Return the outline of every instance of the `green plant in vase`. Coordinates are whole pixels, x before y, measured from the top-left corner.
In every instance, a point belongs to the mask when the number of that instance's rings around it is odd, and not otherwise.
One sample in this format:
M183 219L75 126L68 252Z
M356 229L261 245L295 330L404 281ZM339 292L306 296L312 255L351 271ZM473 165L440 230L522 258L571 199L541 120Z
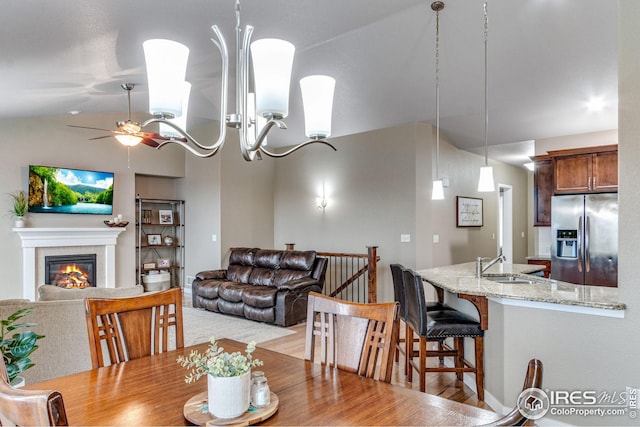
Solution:
M12 199L13 203L12 208L8 211L14 216L16 223L16 227L24 227L24 218L28 212L28 197L24 191L21 190L16 192L8 194Z
M27 369L35 365L29 357L38 348L37 341L45 336L37 334L31 330L12 333L17 330L33 327L35 323L14 323L19 319L32 312L34 307L28 307L15 312L5 319L0 319L0 350L2 353L7 370L10 382L12 381Z

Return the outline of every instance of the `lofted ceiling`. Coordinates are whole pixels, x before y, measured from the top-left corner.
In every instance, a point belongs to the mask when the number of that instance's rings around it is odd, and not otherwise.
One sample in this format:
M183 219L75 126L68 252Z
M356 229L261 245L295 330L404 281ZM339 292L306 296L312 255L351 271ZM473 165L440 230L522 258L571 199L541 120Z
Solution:
M146 111L148 102L142 42L150 38L169 38L185 44L191 49L186 78L193 84L188 126L219 118L220 55L211 41L211 24L220 26L230 48L232 73L235 65L234 0L51 0L3 0L0 18L0 118L63 115L74 109L84 114L121 112L126 120L127 102L120 83L137 83L132 98L133 111ZM337 79L333 116L333 137L416 121L435 122L435 13L430 9L431 0L242 0L242 23L255 26L253 40L267 37L286 38L296 46L287 130L269 136L269 145L282 146L304 141L304 127L298 79L311 74L329 74ZM517 152L502 160L523 164L522 154L532 155L532 140L617 128L617 8L614 0L489 0L488 54L489 158L500 158L502 151ZM442 133L459 148L484 154L484 21L482 0L447 0L440 16L440 121ZM599 112L588 111L586 103L591 97L601 98L605 107ZM234 111L234 76L230 76L230 111Z

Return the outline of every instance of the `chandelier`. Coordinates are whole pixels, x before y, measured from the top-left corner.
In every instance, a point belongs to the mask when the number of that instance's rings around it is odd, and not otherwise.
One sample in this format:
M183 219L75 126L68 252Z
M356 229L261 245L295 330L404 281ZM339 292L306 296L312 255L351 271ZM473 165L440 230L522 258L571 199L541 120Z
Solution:
M226 137L226 127L238 129L241 152L244 159L250 161L261 158L261 154L276 158L286 156L309 144L320 143L337 149L325 140L331 133L331 118L335 81L332 77L321 75L307 76L300 81L305 117L305 135L310 139L284 151L276 152L266 147L268 134L272 128L286 129L285 119L288 113L290 79L295 47L287 41L276 39L262 39L251 43L253 27L248 25L242 30L240 24L240 1L236 0L235 8L236 22L236 112L227 114L229 58L226 42L217 25L211 27L217 39L211 39L220 52L222 61L220 104L220 127L218 139L210 144L202 144L185 130L188 102L191 85L185 81L186 66L189 50L186 46L171 40L157 39L148 40L143 43L149 88L149 112L154 116L140 125L142 129L153 124L159 124L159 138L155 139L158 149L170 144L176 144L195 155L204 158L213 156L223 147ZM254 73L252 81L249 77L250 63L249 52Z

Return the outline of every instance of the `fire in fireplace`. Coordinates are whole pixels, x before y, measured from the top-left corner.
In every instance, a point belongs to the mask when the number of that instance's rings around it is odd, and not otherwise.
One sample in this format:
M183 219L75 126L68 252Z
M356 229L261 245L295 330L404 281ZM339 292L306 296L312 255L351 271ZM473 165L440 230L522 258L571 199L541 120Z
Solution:
M65 288L83 288L96 286L96 254L80 254L77 255L45 256L45 283Z

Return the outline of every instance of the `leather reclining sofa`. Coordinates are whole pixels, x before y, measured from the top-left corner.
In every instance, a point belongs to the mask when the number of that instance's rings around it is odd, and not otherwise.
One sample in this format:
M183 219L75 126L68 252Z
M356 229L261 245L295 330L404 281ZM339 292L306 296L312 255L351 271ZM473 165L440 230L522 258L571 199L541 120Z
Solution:
M316 256L316 251L292 251L250 248L235 248L231 251L228 269L203 271L197 274L192 284L193 307L206 309L211 311L241 316L251 320L270 323L286 327L306 320L307 302L309 291L321 292L324 285L328 259Z

